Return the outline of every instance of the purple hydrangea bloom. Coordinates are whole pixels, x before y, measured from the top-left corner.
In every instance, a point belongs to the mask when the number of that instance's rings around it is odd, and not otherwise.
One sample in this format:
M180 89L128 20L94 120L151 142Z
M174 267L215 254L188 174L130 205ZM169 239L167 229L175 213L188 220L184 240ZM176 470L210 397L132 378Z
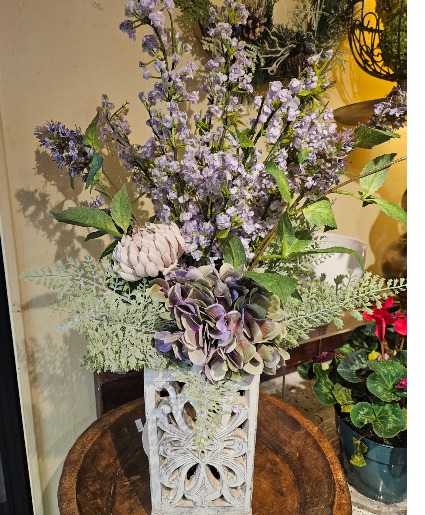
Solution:
M162 300L170 311L176 326L175 330L164 330L156 333L154 337L155 347L160 352L170 352L175 359L187 361L197 369L201 368L209 380L214 383L226 378L234 379L244 373L257 375L262 373L275 374L277 368L283 364L284 353L277 346L282 340L286 333L283 321L284 315L278 298L249 280L244 279L242 273L226 264L218 270L211 266L176 270L164 279L156 279L152 281L151 293L154 298Z

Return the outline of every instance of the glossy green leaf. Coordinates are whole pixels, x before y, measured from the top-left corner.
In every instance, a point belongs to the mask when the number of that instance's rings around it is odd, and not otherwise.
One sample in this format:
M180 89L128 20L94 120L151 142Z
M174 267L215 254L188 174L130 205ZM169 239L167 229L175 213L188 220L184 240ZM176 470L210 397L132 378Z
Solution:
M357 140L355 146L359 148L363 148L370 149L377 145L381 144L393 138L398 138L401 136L396 133L384 131L370 127L363 126L359 126L355 128L354 132L357 137Z
M350 413L350 418L352 422L355 426L360 428L369 423L372 423L375 419L375 413L373 408L371 404L367 402L358 402L353 408Z
M374 193L384 184L392 162L397 154L393 153L379 156L371 160L362 170L361 174L365 174L377 168L388 165L387 167L382 170L360 178L359 182L363 192L362 197L365 198Z
M245 271L244 276L251 279L269 291L277 295L283 304L284 304L292 293L296 288L298 284L297 280L292 277L282 275L278 273L265 273Z
M66 209L65 211L58 213L52 211L51 213L54 218L60 222L85 227L91 227L117 236L121 236L121 234L117 229L112 219L108 214L101 210L84 206L76 206Z
M314 393L322 404L335 404L335 399L332 392L334 385L329 378L330 369L324 369L320 363L315 363L313 366L313 370L316 377L316 381L313 386L312 389Z
M355 466L362 467L366 465L366 462L364 456L368 449L367 445L359 439L353 438L353 453L350 459L350 463Z
M93 154L92 160L90 164L89 172L87 176L87 180L86 182L85 189L92 187L95 182L96 176L101 169L103 164L103 158L100 154L96 153Z
M371 423L374 432L379 436L386 438L392 438L402 431L406 429L406 420L403 411L397 403L385 404L372 404L365 402L359 402L354 407L350 413L351 420L356 427L362 427L366 424Z
M245 250L241 241L239 237L232 233L230 233L224 238L218 239L219 246L223 254L223 262L232 264L236 268L242 265L246 265L247 263Z
M405 350L400 350L402 351L398 351L396 355L391 358L392 360L401 364L406 367L407 367L407 351Z
M117 225L122 229L125 234L130 224L131 218L131 203L126 189L126 185L123 185L120 190L116 193L112 199L111 204L111 214L112 218Z
M97 133L97 126L99 119L99 115L98 112L87 128L84 135L84 144L88 145L94 149L98 151L100 147L99 139Z
M369 366L374 372L367 379L366 384L369 391L374 395L383 401L387 402L398 401L402 395L394 388L401 380L407 377L407 369L401 364L392 360L385 360L381 361L370 361Z
M374 432L379 436L385 438L392 438L407 428L406 419L403 412L398 403L382 404L372 404L365 402L360 402L355 405L350 414L351 421L359 428L366 424L371 423Z
M84 241L89 241L103 236L107 234L109 234L104 231L94 231L96 232L89 233L86 237Z
M313 365L313 361L309 361L307 362L302 363L297 367L297 371L299 375L303 380L307 380L310 381L314 379Z
M111 254L118 243L118 240L114 240L111 244L106 247L102 253L99 259L99 261L105 257Z
M305 217L310 224L314 226L324 226L332 229L337 227L333 212L331 203L327 199L323 199L309 205L303 209L303 213Z
M372 197L367 198L368 203L372 203L378 205L381 210L387 215L401 222L405 225L407 225L407 213L398 205L394 203L384 199Z
M288 214L284 212L279 219L277 231L277 241L280 248L282 257L286 258L293 254L301 253L311 244L311 238L309 235L308 239L298 239L296 235Z
M359 383L363 381L363 380L358 374L360 371L368 369L369 360L368 359L368 355L366 351L362 349L360 349L349 354L338 364L337 369L338 373L347 381L353 383Z
M402 431L406 430L407 428L406 418L403 411L397 402L393 404L373 405L374 407L376 417L372 424L373 429L376 434L384 438L392 438Z
M283 171L278 168L277 164L273 162L268 162L265 167L266 172L273 176L276 181L279 191L283 199L289 204L290 204L292 200L292 196L287 178Z

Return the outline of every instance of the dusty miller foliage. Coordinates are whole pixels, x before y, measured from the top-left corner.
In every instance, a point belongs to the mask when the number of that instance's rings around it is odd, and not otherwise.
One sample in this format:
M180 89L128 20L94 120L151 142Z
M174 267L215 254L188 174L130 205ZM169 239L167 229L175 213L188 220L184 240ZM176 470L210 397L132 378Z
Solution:
M321 325L332 322L340 329L343 325L342 317L346 311L358 321L364 320L362 314L365 310L370 313L374 303L380 308L381 301L392 295L405 291L406 287L405 279L386 279L366 271L358 283L354 286L355 275L350 271L346 276L336 276L334 286L325 282L325 277L307 277L299 290L299 298L290 297L285 307L287 314L286 326L287 330L286 341L287 345L293 347L297 345L299 341L308 338L308 333Z
M115 275L105 262L100 266L87 255L80 264L69 257L65 263L57 262L54 269L48 267L24 273L22 278L42 285L57 292L58 302L51 308L60 311L66 315L66 320L59 326L59 330L72 329L84 336L88 343L86 352L81 363L93 372L139 370L145 367L156 369L166 368L168 361L154 349L152 342L154 333L166 322L160 318L162 309L147 293L148 281L142 281L136 288L132 288L124 281Z

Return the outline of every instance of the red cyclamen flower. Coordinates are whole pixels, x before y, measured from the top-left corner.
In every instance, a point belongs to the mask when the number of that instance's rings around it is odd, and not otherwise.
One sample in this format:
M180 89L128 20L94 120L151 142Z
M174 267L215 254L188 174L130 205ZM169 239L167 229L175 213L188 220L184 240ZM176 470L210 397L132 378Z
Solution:
M396 387L394 388L401 389L406 389L407 387L407 378L403 378L405 379L400 380L398 384L394 386Z
M395 314L397 318L395 323L394 326L395 331L399 334L403 336L407 336L407 315L399 312Z
M392 315L387 309L393 305L394 299L390 296L386 301L382 303L381 308L374 308L372 315L365 312L363 314L364 320L374 320L376 325L375 332L377 338L381 341L385 341L385 337L386 329L387 324L393 324L394 320Z

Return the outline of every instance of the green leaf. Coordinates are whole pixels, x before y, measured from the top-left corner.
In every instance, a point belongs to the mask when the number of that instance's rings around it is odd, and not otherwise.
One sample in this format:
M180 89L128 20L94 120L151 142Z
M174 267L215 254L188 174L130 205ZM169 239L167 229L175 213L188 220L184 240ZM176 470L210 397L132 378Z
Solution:
M95 152L92 158L90 165L89 173L88 173L86 182L85 189L87 189L92 186L95 181L96 176L101 169L103 164L103 157L99 154Z
M403 411L400 407L398 403L393 403L391 404L387 404L379 405L373 404L376 417L372 424L373 429L376 434L384 438L392 438L402 431L406 430L407 426L406 419Z
M387 165L387 167L380 171L360 178L360 185L363 191L362 198L365 198L374 193L384 184L387 175L392 162L397 154L393 153L379 156L370 161L362 170L361 174L365 174L372 171L374 169Z
M98 231L90 233L86 236L86 237L84 241L89 241L103 236L107 234L109 234L104 231Z
M407 367L407 351L405 350L400 350L402 351L398 351L396 355L391 358L391 360L395 361L401 364L406 367Z
M333 212L331 203L327 199L323 199L309 205L303 209L303 213L305 217L310 224L314 226L324 226L333 229L337 227Z
M399 138L401 135L394 133L381 130L370 127L363 126L359 126L355 128L354 132L357 137L357 140L355 145L356 147L370 149L377 145L378 145L390 140L392 138Z
M367 445L359 439L353 438L353 454L350 459L350 463L355 466L362 467L366 465L366 462L364 456L368 449Z
M402 431L406 429L406 419L403 412L398 403L383 404L360 402L355 405L350 413L351 420L356 427L362 427L366 424L371 423L375 434L384 438L392 438Z
M352 422L355 426L360 428L369 423L372 423L373 420L375 420L375 413L373 408L371 404L367 402L358 402L353 408L350 413L350 418Z
M90 227L118 236L123 236L117 229L112 219L108 214L101 210L84 206L76 206L66 209L65 211L58 213L51 211L53 217L60 222L85 227Z
M338 365L337 368L338 373L347 381L353 383L359 383L364 380L358 376L358 372L363 370L367 370L369 364L368 355L366 351L361 349L351 353L344 357Z
M283 171L278 168L277 164L273 162L268 162L265 167L266 172L273 176L276 181L279 191L283 199L289 204L291 203L292 197L287 178Z
M125 183L118 192L113 196L111 203L111 214L112 218L117 225L122 229L125 234L130 224L131 218L131 202L128 195Z
M114 249L118 243L118 240L114 240L111 244L106 247L102 253L99 259L99 261L103 259L105 257L112 253Z
M399 221L406 225L407 225L407 213L398 205L390 201L379 198L369 197L366 202L378 205L383 212L394 219Z
M277 295L283 304L287 301L288 298L296 288L298 284L297 280L292 277L282 275L278 273L265 273L245 271L244 276L251 279L269 291Z
M310 381L314 379L313 366L313 361L309 361L307 362L302 363L297 367L297 371L299 375L303 380L307 380Z
M247 148L252 147L254 146L254 142L250 139L249 135L251 131L250 129L246 129L238 133L239 143L240 147L243 148Z
M297 154L298 160L298 162L301 164L307 159L310 153L310 151L308 148L304 148Z
M83 139L84 144L88 145L94 149L98 151L100 147L99 139L97 135L97 126L99 119L99 113L97 113L86 130L84 136L84 141Z
M286 258L293 254L301 253L311 244L311 235L308 235L308 239L298 239L296 236L288 214L284 212L279 219L277 231L277 239L278 243L281 248L281 253L282 257Z
M352 395L352 390L341 385L341 384L337 383L334 387L332 392L335 398L338 403L345 407L350 405L354 405L354 401Z
M239 237L233 233L229 233L225 238L220 238L218 241L220 248L223 253L223 262L232 264L236 268L242 265L246 265L247 263L245 250L241 241Z
M230 226L226 229L221 230L217 233L216 237L219 239L226 238L228 235L230 231L231 227Z
M374 372L367 379L366 383L367 387L371 393L383 401L387 402L398 401L403 395L398 394L394 388L395 385L399 383L399 381L407 377L407 369L401 364L395 361L389 360L385 360L381 361L371 361L369 366Z
M322 404L335 404L335 399L332 392L334 385L332 381L329 378L330 369L324 369L320 363L315 363L313 366L314 373L316 376L316 381L312 388L314 393Z

